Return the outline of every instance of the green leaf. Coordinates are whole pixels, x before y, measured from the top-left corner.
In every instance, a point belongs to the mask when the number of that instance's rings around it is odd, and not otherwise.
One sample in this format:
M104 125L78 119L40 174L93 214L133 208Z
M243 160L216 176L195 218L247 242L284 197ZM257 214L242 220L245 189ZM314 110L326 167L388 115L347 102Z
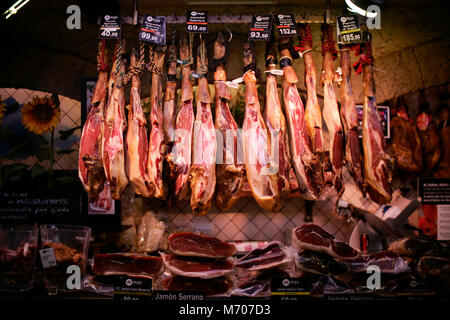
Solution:
M66 140L77 130L83 128L80 126L79 126L66 130L59 130L59 138L62 140Z
M21 106L17 103L12 103L14 104L8 105L5 107L6 111L5 112L5 116L7 116L7 115L15 113L20 107Z
M51 99L57 108L59 108L60 104L59 98L57 94L52 94L51 97Z
M28 148L29 144L28 142L23 142L13 147L5 156L5 158L9 159L13 159L18 155L22 154L27 151L26 149Z
M42 135L37 135L39 138L42 144L47 145L49 145L49 143L45 138L44 139Z
M70 154L76 150L73 149L61 149L63 150L59 150L56 152L58 155L69 154Z
M41 175L49 171L44 167L39 164L36 163L36 165L35 163L31 169L31 175L33 179L36 177Z
M3 168L4 176L4 180L8 179L12 181L18 181L23 175L26 171L28 167L28 165L19 163L17 164L5 165Z
M39 162L41 162L45 160L49 160L49 162L52 158L52 150L50 146L43 146L36 152L36 156Z

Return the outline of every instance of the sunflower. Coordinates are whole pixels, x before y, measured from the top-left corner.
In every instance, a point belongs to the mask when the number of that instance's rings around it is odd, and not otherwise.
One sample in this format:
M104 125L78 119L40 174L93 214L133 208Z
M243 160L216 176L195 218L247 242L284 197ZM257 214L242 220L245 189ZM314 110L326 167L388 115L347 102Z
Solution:
M1 99L1 95L0 98L0 124L5 114L6 109L6 105Z
M49 96L41 98L37 97L33 97L31 102L24 105L22 109L22 122L25 127L30 131L36 134L41 134L45 132L53 130L59 123L60 119L60 109L56 107L52 100Z

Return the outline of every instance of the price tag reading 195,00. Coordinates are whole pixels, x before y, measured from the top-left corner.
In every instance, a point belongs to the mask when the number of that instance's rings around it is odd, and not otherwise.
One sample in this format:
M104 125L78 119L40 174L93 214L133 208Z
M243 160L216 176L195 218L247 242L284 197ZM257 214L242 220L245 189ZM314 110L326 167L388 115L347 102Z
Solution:
M362 39L360 25L357 16L351 15L347 16L340 16L336 17L337 35L337 40L338 44L342 45L358 43L362 43Z
M190 10L187 12L186 21L186 31L192 33L207 33L208 31L208 15L207 11Z
M266 41L270 40L271 33L272 29L272 16L270 15L254 15L252 19L252 23L250 29L248 37L248 40L252 41Z
M292 14L277 14L279 15L275 15L276 25L277 23L277 29L280 37L291 36L296 36L297 34L297 30L294 15Z
M148 42L153 43L159 45L166 45L166 17L162 16L155 17L147 14L144 18L139 35L139 40Z
M101 24L99 34L99 38L102 39L120 39L121 33L121 16L115 15L105 15L101 17Z

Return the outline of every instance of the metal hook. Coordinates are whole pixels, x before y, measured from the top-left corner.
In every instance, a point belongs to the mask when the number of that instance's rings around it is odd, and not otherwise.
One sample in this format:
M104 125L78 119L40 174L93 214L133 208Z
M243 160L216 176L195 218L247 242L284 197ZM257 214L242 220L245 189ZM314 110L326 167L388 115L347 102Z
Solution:
M224 24L224 27L228 32L230 36L228 42L232 42L231 41L233 37L232 31Z

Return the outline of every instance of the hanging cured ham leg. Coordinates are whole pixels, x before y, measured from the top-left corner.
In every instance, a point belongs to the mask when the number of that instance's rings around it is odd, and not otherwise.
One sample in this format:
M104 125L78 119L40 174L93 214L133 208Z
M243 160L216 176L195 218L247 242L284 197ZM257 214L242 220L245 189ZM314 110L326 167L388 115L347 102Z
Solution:
M222 152L221 161L216 164L216 183L215 206L221 210L226 210L239 200L239 194L242 188L244 177L244 166L238 159L240 153L238 139L238 127L230 111L228 101L232 99L229 87L225 84L226 78L226 74L224 66L227 56L227 43L222 33L219 33L214 44L214 49L213 64L215 68L214 72L215 88L215 127L217 134L218 148L217 152Z
M339 197L343 194L344 188L342 178L343 154L343 131L336 97L334 87L334 70L333 61L337 56L337 51L336 51L332 34L332 26L324 23L322 26L322 45L323 65L322 70L321 83L324 89L324 99L323 116L329 132L330 141L329 150L330 159L332 171L332 183Z
M106 177L110 185L112 198L118 200L122 192L129 183L125 170L124 130L125 130L127 123L124 110L125 105L124 96L123 80L118 72L113 72L119 70L124 73L125 69L125 61L121 56L125 47L125 41L122 39L122 43L117 50L118 53L111 72L110 81L113 87L111 97L110 95L106 111L106 115L104 128L103 151L103 161Z
M150 102L151 106L150 120L151 126L151 130L149 138L148 157L147 165L149 178L153 188L153 197L163 199L165 196L162 174L163 170L163 162L165 154L164 145L163 120L162 99L162 69L164 65L165 51L165 47L157 46L156 50L150 49L150 60L153 61L154 67L152 71L152 81Z
M128 115L128 125L126 137L126 143L127 147L126 154L126 171L132 186L135 192L145 197L151 197L153 186L150 182L146 165L147 161L148 144L146 120L142 107L140 96L140 83L139 76L133 73L131 80L131 94L130 109ZM137 57L137 53L134 49L131 56L131 67L134 68L139 67L139 61Z
M277 64L275 44L272 40L267 44L266 55L266 95L264 115L264 119L270 134L272 146L272 154L271 156L278 165L278 186L280 194L284 198L289 198L290 190L289 176L291 168L289 161L288 138L285 119L281 107L280 99L278 94L277 81L276 76L270 73L271 70L275 69Z
M206 75L208 69L207 64L206 45L204 40L202 40L198 49L197 64L197 74L201 76L198 81L198 86L196 118L194 125L193 156L193 163L190 174L191 198L191 207L194 213L198 215L205 215L209 211L214 193L216 178L215 174L216 152L216 138L210 105L211 101Z
M312 45L313 47L311 31L309 24L299 24L299 40L300 38L299 49L303 57L305 68L305 82L307 90L307 99L305 113L306 124L307 132L311 142L311 149L316 154L325 152L322 130L322 112L317 98L316 89L316 71L313 60L312 53Z
M375 93L375 84L373 72L373 60L370 35L367 33L368 41L362 45L362 52L366 58L362 61L363 67L363 86L364 94L363 117L363 139L364 161L364 181L368 195L375 202L381 204L390 202L392 198L391 182L392 178L390 159L386 149L386 144L381 124L376 106Z
M183 61L182 70L181 93L181 106L176 121L175 138L172 151L168 156L169 165L173 174L172 179L175 185L174 188L175 197L179 199L186 199L189 189L188 180L191 163L191 159L192 135L194 119L193 108L193 90L191 80L191 62L190 46L186 35L180 38L180 57Z
M365 195L362 173L362 159L358 131L358 122L354 96L353 94L351 80L351 70L350 49L347 45L340 48L340 55L341 59L340 64L343 79L340 92L341 102L341 107L340 112L344 129L345 143L345 164L356 185L361 192Z
M245 85L245 116L243 126L243 139L245 166L247 179L253 195L255 199L262 208L269 211L276 211L280 209L280 196L278 191L277 178L277 166L271 163L270 154L270 136L268 133L260 111L260 107L256 85L256 77L255 72L256 66L255 53L251 42L244 43L244 69L245 73L244 77Z
M169 45L167 54L169 59L167 59L168 65L167 78L165 94L164 99L163 122L164 133L166 148L172 145L174 140L175 132L176 108L176 91L177 83L176 85L177 77L176 78L177 70L177 66L176 61L177 57L176 52L176 47L174 43ZM166 153L171 151L166 149Z
M99 53L97 57L99 74L94 93L91 102L91 108L89 112L81 134L78 162L78 169L79 177L85 190L91 198L97 199L104 188L105 180L105 175L102 158L102 141L103 133L104 109L107 97L108 68L106 59L107 55L105 48L105 39L99 45Z
M285 112L289 131L290 149L291 156L301 195L308 200L314 200L318 198L322 192L324 185L323 167L320 163L318 158L311 150L309 139L307 134L305 114L302 102L296 85L298 79L292 64L292 58L290 49L292 49L292 42L287 36L279 39L279 50L282 57L280 60L280 65L283 69L284 73L283 86L283 92Z

